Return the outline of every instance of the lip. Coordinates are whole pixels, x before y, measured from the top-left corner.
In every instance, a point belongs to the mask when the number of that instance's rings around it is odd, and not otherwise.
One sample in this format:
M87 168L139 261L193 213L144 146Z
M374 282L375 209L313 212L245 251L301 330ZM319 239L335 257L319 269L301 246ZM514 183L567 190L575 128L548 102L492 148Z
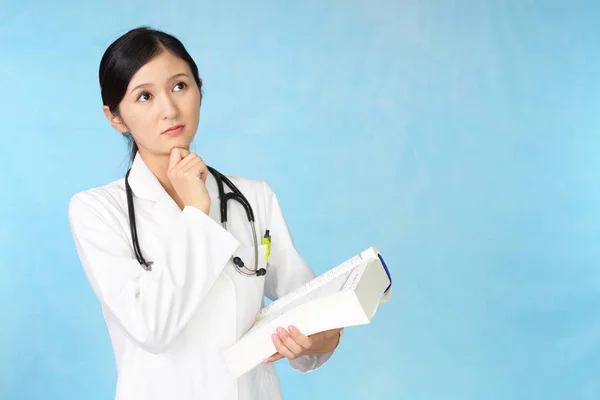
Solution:
M178 124L180 125L176 125L168 129L163 132L164 135L175 135L181 132L184 127L184 125Z

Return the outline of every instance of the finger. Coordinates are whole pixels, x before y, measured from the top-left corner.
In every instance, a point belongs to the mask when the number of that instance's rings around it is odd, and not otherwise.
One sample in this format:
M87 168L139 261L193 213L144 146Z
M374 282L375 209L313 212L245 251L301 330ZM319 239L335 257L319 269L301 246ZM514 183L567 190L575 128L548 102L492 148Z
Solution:
M283 328L277 328L277 332L281 340L286 347L297 357L301 355L305 349L302 345L295 341L288 331Z
M289 359L295 359L296 357L292 351L285 346L277 334L273 334L272 337L273 342L278 353L285 357Z
M193 167L198 175L199 178L205 182L208 174L208 169L202 158L196 155L195 156L195 161ZM186 170L186 172L191 170L190 169L192 168Z
M263 360L263 363L269 363L277 361L284 358L280 353L275 353L275 354Z
M208 168L202 159L200 158L203 164L203 166L200 172L200 177L206 184L206 180L208 176L209 171Z
M182 158L181 152L181 148L173 148L171 151L169 161L169 170L172 170Z
M188 153L188 155L182 158L176 165L173 171L178 171L176 172L181 173L187 171L190 164L194 163L199 157L194 153Z
M189 149L184 148L180 148L181 153L182 157L183 158L184 158L190 154L190 153Z
M179 173L186 174L190 172L194 172L199 176L200 175L199 171L201 167L202 163L199 157L194 155L192 152L189 156L183 159L178 167Z
M208 169L200 157L194 157L196 158L193 163L186 165L185 170L179 172L186 174L191 174L203 181L203 183L206 183L208 173Z
M304 335L295 327L291 325L288 329L292 338L293 338L296 343L297 343L305 349L307 349L311 348L312 344L312 340L311 338Z

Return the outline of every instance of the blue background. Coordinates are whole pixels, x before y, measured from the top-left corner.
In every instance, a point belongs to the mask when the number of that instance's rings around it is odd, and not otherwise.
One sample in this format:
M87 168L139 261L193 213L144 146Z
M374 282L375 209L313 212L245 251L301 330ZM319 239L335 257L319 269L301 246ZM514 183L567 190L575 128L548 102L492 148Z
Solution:
M282 363L278 367L286 399L481 399L600 399L600 112L600 51L600 5L597 1L381 0L275 2L165 0L157 1L3 1L0 10L0 104L2 119L0 223L0 399L108 399L113 396L116 376L111 348L99 306L84 276L71 239L67 217L68 200L75 192L116 180L125 173L127 152L124 140L107 123L102 113L96 72L102 52L117 36L138 25L150 25L178 35L196 60L206 87L202 118L195 148L208 162L227 173L267 180L277 193L299 249L318 274L373 244L381 249L394 277L394 299L381 307L371 325L348 329L335 358L318 372L301 376Z

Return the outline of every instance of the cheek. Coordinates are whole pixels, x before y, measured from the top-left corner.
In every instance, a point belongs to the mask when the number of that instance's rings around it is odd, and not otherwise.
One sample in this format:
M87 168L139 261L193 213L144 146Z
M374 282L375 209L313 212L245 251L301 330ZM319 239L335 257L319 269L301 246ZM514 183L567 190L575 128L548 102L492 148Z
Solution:
M138 107L140 108L133 109L128 113L128 117L125 121L129 130L137 142L144 144L151 140L152 133L156 132L156 119L153 114L151 107Z
M197 95L191 96L182 104L182 108L185 112L186 117L191 121L198 121L199 116L200 112L200 97Z

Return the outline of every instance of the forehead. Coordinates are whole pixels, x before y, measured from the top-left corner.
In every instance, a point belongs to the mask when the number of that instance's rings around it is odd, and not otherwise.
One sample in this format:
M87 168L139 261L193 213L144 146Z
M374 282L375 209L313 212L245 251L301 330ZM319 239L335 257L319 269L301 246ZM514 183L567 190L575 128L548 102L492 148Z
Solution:
M141 84L160 84L166 81L174 75L182 73L188 74L191 78L192 73L188 65L185 61L168 51L163 51L151 59L134 74L129 84L130 87L134 87Z

